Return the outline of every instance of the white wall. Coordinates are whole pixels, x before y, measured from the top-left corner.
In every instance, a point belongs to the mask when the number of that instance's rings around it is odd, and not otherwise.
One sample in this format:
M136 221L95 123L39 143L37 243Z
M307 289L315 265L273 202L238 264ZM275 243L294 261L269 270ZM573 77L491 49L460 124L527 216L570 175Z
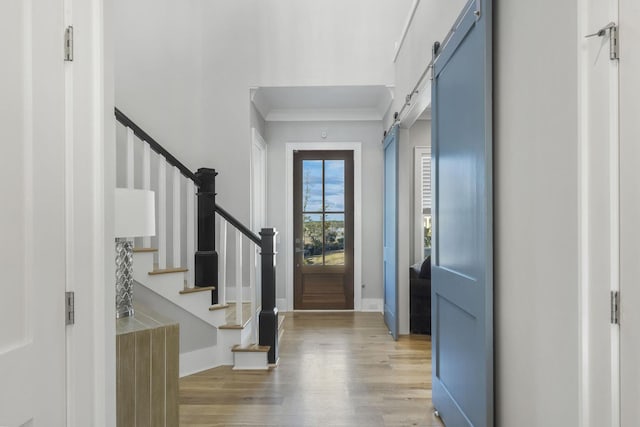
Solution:
M362 243L362 284L354 283L354 287L363 285L362 298L382 299L382 191L382 147L381 143L382 127L381 122L267 122L265 138L268 146L268 185L267 218L279 231L277 251L277 298L286 298L285 285L285 278L286 257L293 256L288 253L286 244L292 237L287 234L285 209L286 205L285 195L286 181L285 149L287 143L316 142L362 142ZM320 135L323 130L327 132L327 138L323 140Z
M578 364L579 360L578 327L578 159L577 44L578 36L576 3L541 0L536 2L500 2L496 9L494 62L495 124L494 157L495 297L496 415L497 425L531 427L545 425L578 426ZM554 48L542 42L547 35L542 28L554 28Z
M115 105L192 170L202 166L201 156L204 150L202 111L203 107L202 29L197 17L203 14L202 0L176 0L116 0L114 25L115 43Z
M269 0L261 2L259 25L261 37L259 41L260 63L260 85L268 86L341 85L392 85L394 80L393 51L412 0L322 0Z
M442 41L452 26L467 0L452 0L448 1L428 0L420 0L412 22L409 28L394 65L395 73L395 79L394 100L385 121L385 128L389 127L394 112L400 110L405 101L405 96L411 92L430 61L432 46L435 41ZM397 33L396 40L400 39L401 34ZM409 17L405 15L404 20Z
M410 0L362 0L346 2L335 0L319 2L310 0L248 0L244 2L216 0L116 0L116 104L192 170L205 165L219 170L218 200L229 211L245 222L249 220L249 167L251 111L248 88L257 86L300 85L392 85L395 78L392 60L394 46L410 4Z

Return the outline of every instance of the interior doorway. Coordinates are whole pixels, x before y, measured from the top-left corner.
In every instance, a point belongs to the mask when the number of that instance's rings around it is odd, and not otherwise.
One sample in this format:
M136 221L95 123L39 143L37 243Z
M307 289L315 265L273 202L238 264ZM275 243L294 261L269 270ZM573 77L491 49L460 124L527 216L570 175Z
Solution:
M354 195L354 160L353 151L346 150L334 151L295 151L293 158L293 176L294 187L293 191L294 245L293 259L294 267L294 309L354 309L354 273Z

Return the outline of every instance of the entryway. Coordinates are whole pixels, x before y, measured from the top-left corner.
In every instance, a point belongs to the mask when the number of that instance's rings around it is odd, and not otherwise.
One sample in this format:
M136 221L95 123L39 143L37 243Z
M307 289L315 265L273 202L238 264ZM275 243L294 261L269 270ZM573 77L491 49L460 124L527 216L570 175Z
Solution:
M184 427L214 424L219 425L269 425L288 426L313 425L340 426L396 426L400 425L443 426L442 422L434 416L431 401L431 342L427 336L401 336L398 341L390 340L381 313L341 312L297 312L286 314L283 326L284 334L281 342L279 367L271 371L233 371L231 367L220 367L180 379L180 426Z
M334 151L314 151L294 151L294 191L293 196L294 238L294 309L353 309L354 231L353 223L354 205L353 189L354 183L353 151L346 150Z

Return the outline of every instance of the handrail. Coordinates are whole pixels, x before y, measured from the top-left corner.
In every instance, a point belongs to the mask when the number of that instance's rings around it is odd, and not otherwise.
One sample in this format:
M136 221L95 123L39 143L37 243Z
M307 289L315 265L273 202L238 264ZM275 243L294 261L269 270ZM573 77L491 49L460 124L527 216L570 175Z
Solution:
M149 144L152 149L157 153L163 156L167 161L171 165L178 168L182 174L193 181L198 185L200 184L198 179L193 172L192 172L149 135L137 125L116 107L115 109L115 116L118 121L125 126L133 130L134 134L139 138Z
M261 247L262 239L258 235L245 226L238 220L220 206L217 204L215 204L215 208L216 212L220 214L225 220L231 224L257 245Z

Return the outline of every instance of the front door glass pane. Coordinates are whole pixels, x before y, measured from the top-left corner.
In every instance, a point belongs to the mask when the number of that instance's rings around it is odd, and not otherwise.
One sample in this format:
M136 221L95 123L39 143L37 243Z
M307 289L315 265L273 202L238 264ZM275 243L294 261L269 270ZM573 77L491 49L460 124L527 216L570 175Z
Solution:
M325 216L325 265L345 265L345 214L329 214Z
M324 180L325 188L325 211L330 212L345 212L345 160L325 160L325 176Z
M304 261L305 265L323 265L323 226L322 215L318 214L303 214L304 240Z
M303 181L302 186L302 208L303 212L313 211L314 212L321 212L323 204L323 160L303 160L302 165L302 177Z

